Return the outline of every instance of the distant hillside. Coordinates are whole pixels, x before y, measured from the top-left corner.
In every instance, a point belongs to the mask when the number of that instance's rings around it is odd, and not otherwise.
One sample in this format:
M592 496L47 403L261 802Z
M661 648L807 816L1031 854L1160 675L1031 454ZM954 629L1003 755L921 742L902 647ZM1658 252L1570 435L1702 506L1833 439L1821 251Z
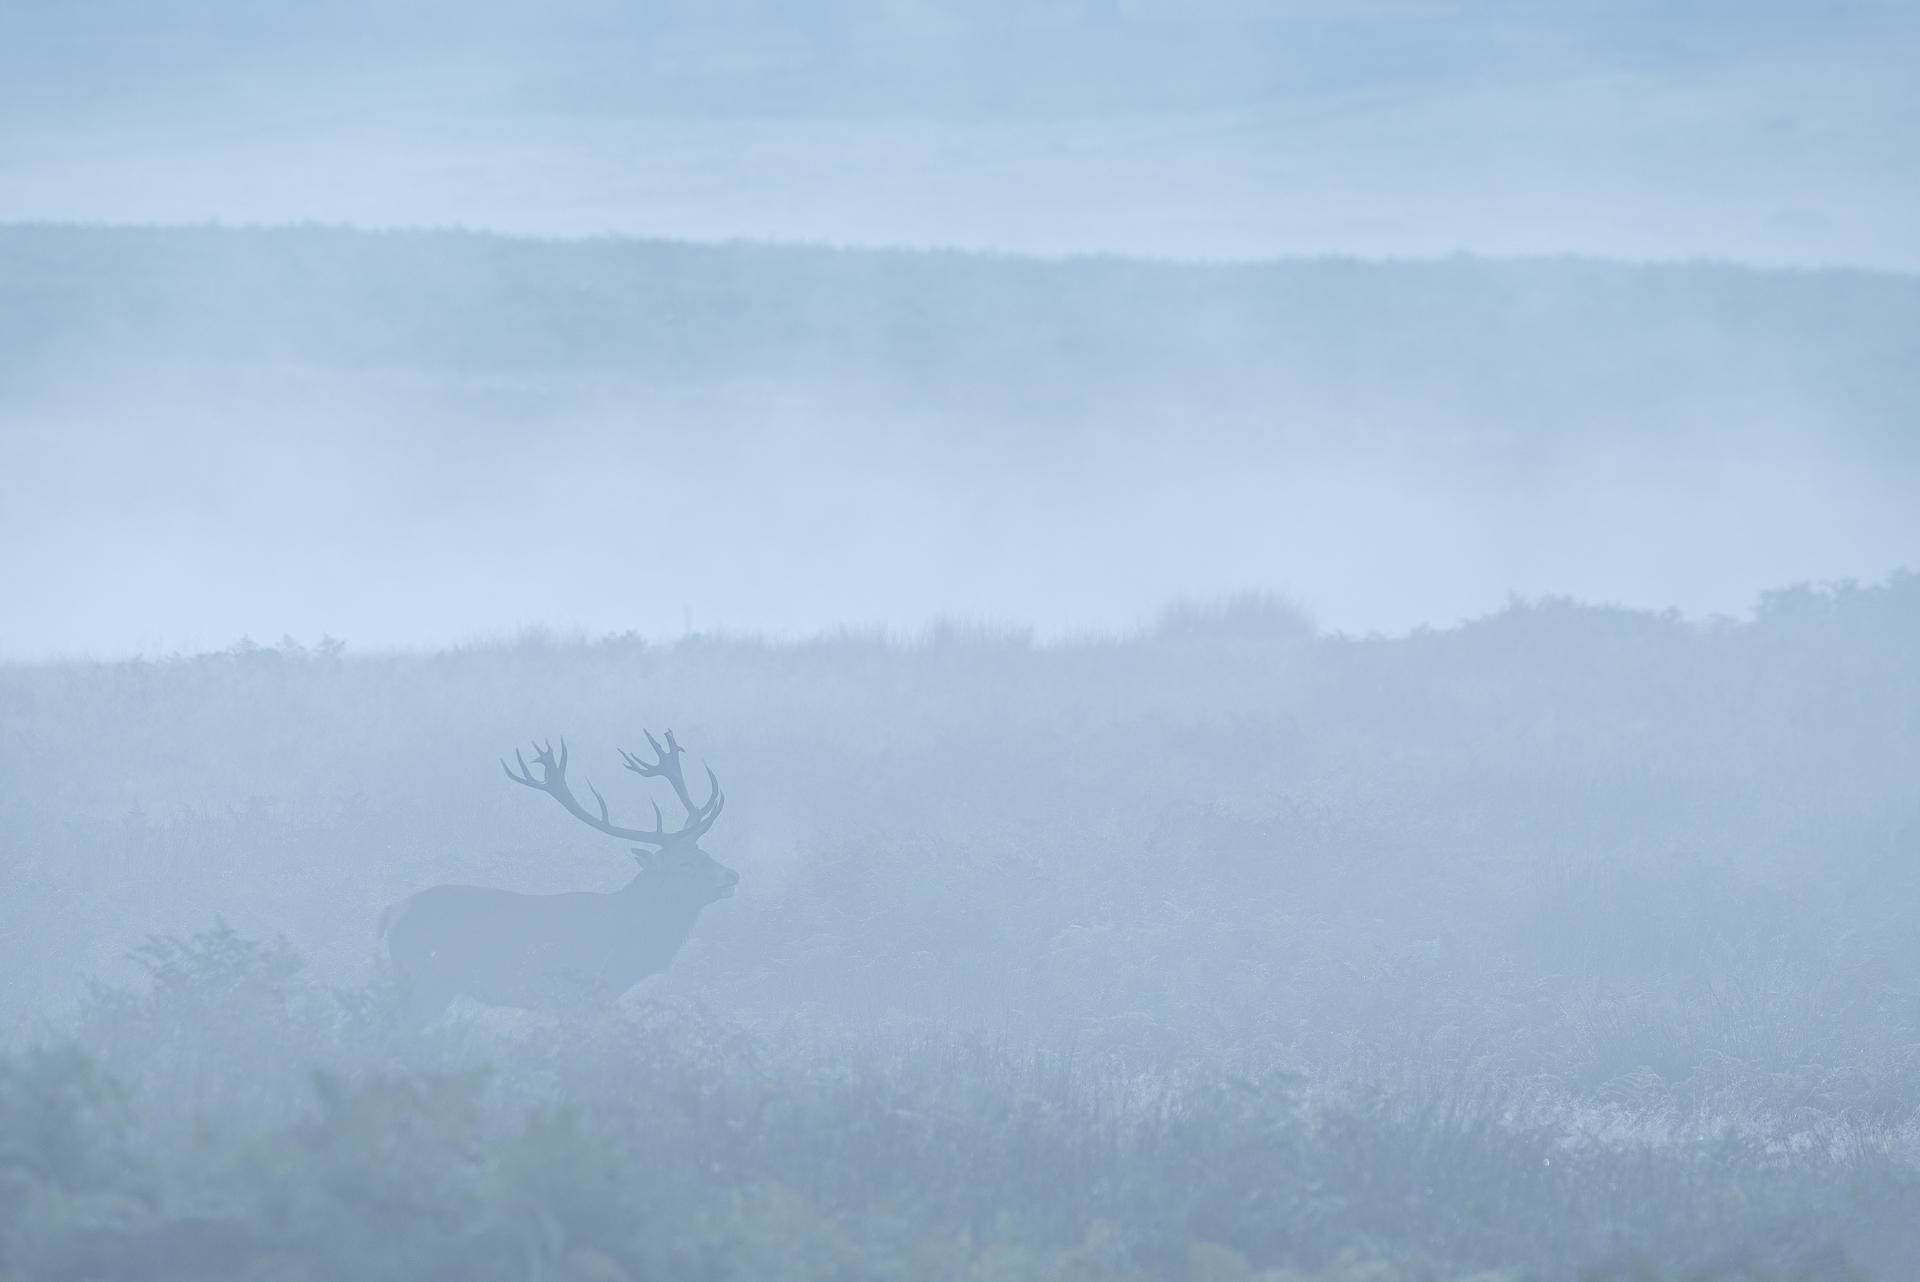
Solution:
M1639 266L1572 260L1370 263L1328 260L1221 266L625 241L539 242L451 232L363 233L334 230L108 230L14 226L0 231L0 379L17 388L97 383L104 372L217 366L227 372L302 370L346 383L398 376L454 386L485 378L556 387L611 383L691 391L758 387L911 414L1037 417L1044 425L1177 419L1185 432L1256 421L1262 433L1348 445L1412 439L1458 451L1513 451L1598 428L1612 438L1812 433L1829 449L1913 450L1920 389L1920 280L1855 272L1777 273L1721 265Z

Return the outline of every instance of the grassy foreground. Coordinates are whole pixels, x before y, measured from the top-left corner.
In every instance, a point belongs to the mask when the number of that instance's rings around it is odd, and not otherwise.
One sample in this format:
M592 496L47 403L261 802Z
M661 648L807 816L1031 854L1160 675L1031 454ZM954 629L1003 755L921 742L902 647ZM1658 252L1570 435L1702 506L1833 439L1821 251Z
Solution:
M415 1033L394 1029L378 991L331 995L300 983L292 955L221 930L148 948L149 992L100 992L76 1042L13 1054L0 1063L0 1256L12 1278L77 1278L1073 1279L1307 1282L1552 1278L1853 1279L1914 1249L1920 1180L1865 1133L1823 1148L1765 1143L1729 1125L1685 1143L1577 1139L1566 1098L1516 1089L1324 1087L1282 1073L1250 1078L1212 1070L1151 1074L955 1037L769 1038L680 1005L637 1003L607 1019L503 1018Z

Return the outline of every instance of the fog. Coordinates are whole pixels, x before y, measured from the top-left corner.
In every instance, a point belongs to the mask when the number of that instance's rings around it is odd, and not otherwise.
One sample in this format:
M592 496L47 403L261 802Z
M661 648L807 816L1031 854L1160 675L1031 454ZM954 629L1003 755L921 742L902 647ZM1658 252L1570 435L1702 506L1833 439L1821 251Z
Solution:
M1910 1278L1920 1240L1920 310L1919 23L1906 5L1403 3L911 0L243 4L236 0L0 5L0 1279L618 1279L1284 1282Z
M1920 334L1920 289L1896 274L1551 259L1309 260L1231 266L612 241L558 243L436 232L21 227L0 234L14 342L0 358L17 463L4 481L7 533L39 549L4 570L19 612L1 652L9 657L153 655L328 633L373 650L509 636L527 627L671 637L698 630L801 638L847 626L910 635L943 618L1033 629L1044 639L1127 632L1174 600L1259 591L1287 596L1331 632L1395 632L1483 615L1518 593L1739 616L1765 589L1808 580L1877 579L1911 561L1920 533L1909 357Z

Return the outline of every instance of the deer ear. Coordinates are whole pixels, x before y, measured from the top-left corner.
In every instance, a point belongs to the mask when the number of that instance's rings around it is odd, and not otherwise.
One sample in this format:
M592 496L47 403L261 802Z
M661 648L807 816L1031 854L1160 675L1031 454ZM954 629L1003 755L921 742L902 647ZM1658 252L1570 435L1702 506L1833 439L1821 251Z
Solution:
M654 865L658 852L650 848L634 847L631 850L636 859L637 863L642 870L650 869Z

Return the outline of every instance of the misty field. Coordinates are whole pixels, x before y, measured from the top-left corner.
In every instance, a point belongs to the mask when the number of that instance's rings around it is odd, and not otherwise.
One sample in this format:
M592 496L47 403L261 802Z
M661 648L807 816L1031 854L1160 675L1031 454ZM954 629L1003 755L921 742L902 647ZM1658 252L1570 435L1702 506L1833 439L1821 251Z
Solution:
M1903 1278L1920 1253L1920 579L1770 592L1748 619L1703 621L1546 599L1394 640L1326 634L1272 598L1175 609L1138 634L1053 643L957 625L906 638L552 637L391 656L294 641L171 659L0 668L0 828L7 836L0 1012L12 1032L0 1073L0 1259L16 1278L1144 1279ZM674 966L607 1010L543 1015L466 1006L421 1029L400 1018L374 932L387 905L441 880L541 891L617 886L627 854L502 778L497 760L533 738L566 734L581 776L628 805L615 750L667 725L725 781L729 807L707 843L743 875L739 896L709 907Z
M1909 1282L1920 1277L1920 222L1920 4L1900 0L390 0L0 0L0 1282Z

